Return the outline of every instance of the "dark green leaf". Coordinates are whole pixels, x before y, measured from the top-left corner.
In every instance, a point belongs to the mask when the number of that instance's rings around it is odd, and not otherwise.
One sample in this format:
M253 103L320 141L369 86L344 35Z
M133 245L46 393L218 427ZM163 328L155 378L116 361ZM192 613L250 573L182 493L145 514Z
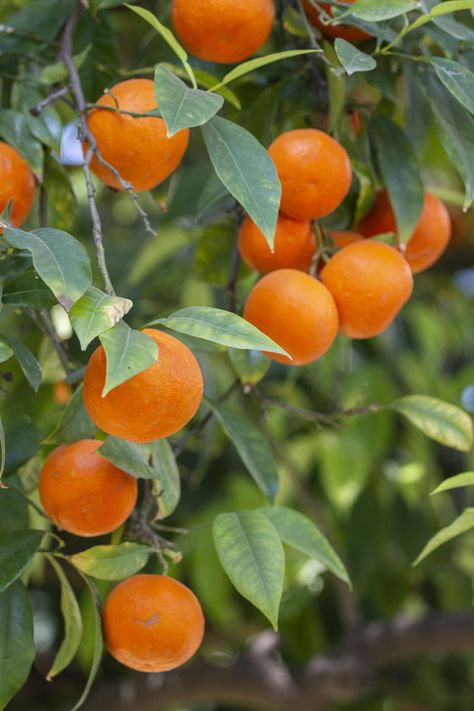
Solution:
M451 94L472 113L474 113L474 73L460 63L441 57L432 57L430 60L438 77Z
M53 293L44 283L32 268L11 281L4 287L2 300L4 305L38 309L52 307L57 303Z
M474 486L474 472L467 472L456 475L445 480L434 490L430 493L433 495L450 490L460 488Z
M0 532L0 594L19 577L32 560L40 545L44 535L44 531L27 531L15 530L17 531Z
M105 386L103 390L103 396L125 381L146 369L158 360L158 346L148 335L132 329L123 321L119 321L113 328L100 334L100 339L106 353L107 369Z
M97 453L109 461L122 470L137 478L149 479L153 479L157 478L157 473L154 468L150 465L150 460L153 444L137 444L110 436L108 436L98 450Z
M213 528L214 540L221 564L238 592L260 610L270 621L276 630L278 626L278 614L282 593L285 561L282 543L273 525L259 511L249 510L232 513L219 514L214 521Z
M69 443L90 437L96 431L97 427L89 416L85 408L83 400L83 388L81 384L75 391L66 406L59 423L55 430L48 436L45 443L50 444Z
M87 698L94 682L101 661L103 650L103 641L101 619L96 602L96 591L94 586L87 576L82 575L87 587L91 598L93 614L92 619L93 649L91 666L87 682L83 692L79 700L70 711L77 711L83 704Z
M110 296L93 286L90 286L80 299L76 302L69 314L72 325L79 339L82 350L85 350L92 340L118 323L131 308L133 303L130 299L114 296Z
M448 526L440 531L428 542L412 565L416 566L425 559L425 558L442 545L465 532L474 528L474 508L466 508L459 517Z
M131 542L124 542L117 545L101 545L92 547L85 551L69 556L70 563L87 575L94 578L111 581L122 580L135 574L145 566L152 551L149 547Z
M8 342L14 352L16 358L25 376L35 391L37 391L41 383L42 373L40 364L27 347L23 344L12 337L8 337Z
M61 589L61 610L64 623L64 636L53 663L46 678L51 679L56 676L69 666L79 647L81 641L83 630L82 618L79 606L73 590L67 578L57 560L52 556L47 555L48 559L55 571L60 583Z
M373 57L361 51L353 45L341 38L337 38L335 41L335 48L337 55L347 74L351 75L357 72L365 72L374 70L378 64Z
M17 581L0 595L0 708L4 709L8 702L23 685L29 674L35 655L35 647L33 637L33 619L30 601L27 591L21 582Z
M24 497L21 483L16 475L8 478L8 488L4 487L0 479L0 532L12 531L16 531L20 529L27 529L29 525L29 516L27 503ZM0 419L0 442L2 441L2 424ZM2 445L0 444L0 459L3 453ZM23 493L17 493L17 489Z

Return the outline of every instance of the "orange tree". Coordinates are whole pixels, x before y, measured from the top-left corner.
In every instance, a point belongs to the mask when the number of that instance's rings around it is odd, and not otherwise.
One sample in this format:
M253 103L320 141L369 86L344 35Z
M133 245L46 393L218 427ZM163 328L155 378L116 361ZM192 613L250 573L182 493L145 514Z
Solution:
M139 0L3 0L0 7L0 379L0 708L23 709L182 709L297 711L435 709L469 711L474 707L471 666L474 638L472 541L459 535L474 527L471 414L474 410L472 221L468 210L474 198L474 1L366 0L323 2L312 0Z

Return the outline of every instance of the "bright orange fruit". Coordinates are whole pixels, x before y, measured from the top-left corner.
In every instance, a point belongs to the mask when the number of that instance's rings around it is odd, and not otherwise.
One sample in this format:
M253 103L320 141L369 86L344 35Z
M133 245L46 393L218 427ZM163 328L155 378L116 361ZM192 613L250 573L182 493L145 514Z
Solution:
M303 271L308 271L311 265L313 257L316 251L316 244L310 221L295 221L281 214L278 219L275 237L273 254L263 234L248 215L242 224L239 234L239 248L241 257L249 267L259 272L266 273L283 268L291 268Z
M35 193L35 179L27 163L13 147L6 143L0 141L0 215L11 199L12 201L11 219L14 227L20 227L27 218L33 205ZM0 227L0 235L4 229Z

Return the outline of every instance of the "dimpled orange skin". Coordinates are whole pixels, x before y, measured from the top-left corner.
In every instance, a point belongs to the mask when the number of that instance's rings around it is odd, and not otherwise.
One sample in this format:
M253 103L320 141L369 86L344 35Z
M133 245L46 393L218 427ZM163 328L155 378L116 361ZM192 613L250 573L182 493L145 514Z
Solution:
M173 26L177 36L188 51L198 58L216 63L236 63L249 58L265 44L270 35L275 14L274 1L268 0L173 0L171 9Z
M287 216L297 220L309 220L318 219L331 213L338 208L350 189L352 178L352 172L349 158L344 148L326 133L313 129L296 129L281 134L270 146L269 153L274 162L282 187L281 211Z
M413 273L419 273L430 267L439 259L446 249L451 238L452 227L449 213L445 205L435 196L429 192L425 192L423 211L416 227L407 243L405 257L410 265ZM397 228L395 216L386 191L380 192L371 211L360 223L359 228L364 236L370 237L387 232L396 232Z
M113 657L126 666L139 671L148 672L161 672L170 670L183 664L195 654L201 644L204 633L204 616L198 600L191 590L179 582L169 577L149 574L142 574L130 578L117 585L108 596L103 609L103 623L106 646Z
M307 0L303 0L306 13L312 24L316 26L325 36L332 38L342 38L349 42L356 43L362 42L366 40L371 39L371 35L360 29L355 27L351 27L343 25L332 25L324 24L320 19L320 12ZM332 6L325 3L320 3L320 6L327 14L332 16ZM356 0L346 0L346 4L353 4Z
M90 416L99 428L108 434L133 442L144 443L172 435L185 426L195 414L201 403L203 395L203 382L201 370L195 357L189 348L174 337L155 329L146 329L142 332L151 337L158 345L159 353L157 362L110 391L105 397L101 396L105 382L106 366L106 356L102 345L93 353L86 368L83 392L84 404Z
M16 227L21 226L28 216L33 204L35 192L35 179L27 163L13 147L0 141L0 215L8 204L9 200L13 200L11 214L12 225ZM0 227L0 235L4 229Z
M62 445L53 450L45 460L40 476L39 491L41 502L46 512L56 526L76 535L85 537L102 535L113 531L125 522L135 507L137 496L137 482L135 478L116 467L110 462L98 455L96 451L102 442L94 440L81 440L72 444Z
M242 224L239 234L239 249L241 257L249 267L259 272L266 273L283 268L292 268L307 272L311 265L316 249L316 243L310 221L295 221L280 214L275 234L274 252L272 253L266 239L261 231L250 218L246 217Z
M407 262L399 252L390 246L376 241L361 240L345 247L332 257L321 272L321 279L334 298L339 314L341 332L353 339L371 338L385 331L411 296L413 288L413 277Z
M166 126L163 119L152 117L138 118L108 110L93 109L88 116L88 126L96 141L98 149L102 157L115 168L123 179L131 184L136 193L152 189L166 179L179 165L187 147L189 139L189 129L184 129L168 139ZM105 94L98 100L97 104L116 108L117 104L110 94L114 96L120 109L134 112L145 113L157 108L153 81L146 79L131 79L114 85L109 94ZM91 167L95 174L108 185L119 190L124 190L120 182L107 167L102 165L94 155L91 161Z
M250 293L244 309L244 318L254 325L280 345L293 359L274 353L266 353L272 360L289 365L303 365L313 362L323 355L331 346L337 334L338 328L338 313L332 296L323 284L308 274L292 269L282 269L266 275L256 284Z

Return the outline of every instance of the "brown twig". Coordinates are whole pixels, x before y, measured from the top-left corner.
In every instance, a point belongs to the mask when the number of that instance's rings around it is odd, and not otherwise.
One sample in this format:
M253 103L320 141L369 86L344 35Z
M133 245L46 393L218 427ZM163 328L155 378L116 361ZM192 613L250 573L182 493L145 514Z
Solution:
M54 103L58 100L64 98L66 94L70 91L69 85L67 86L58 88L54 90L46 97L30 108L30 112L33 116L38 117L42 112L45 108Z
M319 426L325 425L338 429L342 427L341 420L352 417L374 414L380 410L380 406L374 403L367 406L356 407L331 413L323 413L311 411L280 401L262 396L258 390L253 390L254 394L263 406L281 409L289 413L310 421Z

